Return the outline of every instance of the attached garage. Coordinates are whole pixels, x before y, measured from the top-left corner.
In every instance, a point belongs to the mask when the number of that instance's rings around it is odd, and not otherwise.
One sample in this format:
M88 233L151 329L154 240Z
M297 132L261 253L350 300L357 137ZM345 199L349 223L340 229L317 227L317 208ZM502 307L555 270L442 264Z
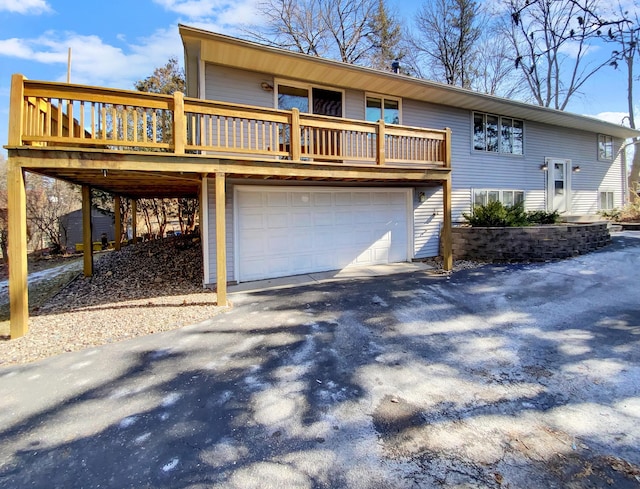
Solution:
M360 266L406 261L411 259L411 189L341 188L273 187L236 186L234 192L236 279L241 282Z

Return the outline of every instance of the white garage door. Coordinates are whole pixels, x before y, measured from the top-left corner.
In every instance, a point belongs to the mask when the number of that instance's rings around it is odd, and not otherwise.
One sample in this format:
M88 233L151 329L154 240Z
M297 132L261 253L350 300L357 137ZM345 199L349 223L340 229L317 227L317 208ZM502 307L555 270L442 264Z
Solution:
M408 260L408 229L407 218L410 189L324 189L264 188L238 187L236 195L237 210L238 280L245 281L340 269L351 266L382 264Z

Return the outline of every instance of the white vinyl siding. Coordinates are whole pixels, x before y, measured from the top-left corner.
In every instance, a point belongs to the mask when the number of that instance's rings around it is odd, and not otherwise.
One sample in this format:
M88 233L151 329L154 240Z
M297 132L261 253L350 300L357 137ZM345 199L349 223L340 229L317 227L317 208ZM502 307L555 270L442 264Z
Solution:
M264 107L274 107L274 92L262 90L261 84L265 82L273 87L273 78L271 75L208 64L206 66L206 83L205 95L206 99L238 104L259 106Z
M216 273L216 223L215 200L215 179L210 177L207 181L208 196L207 201L208 220L207 227L209 256L205 258L208 262L209 277L204 276L204 281L205 285L211 285L215 284L217 280ZM233 217L233 187L228 182L225 189L226 221L227 281L234 281L234 265L233 244L234 240Z
M472 119L469 111L411 100L403 99L403 124L411 126L435 128L451 127L452 132L452 210L454 223L464 221L460 213L470 211L472 199L471 188L519 189L525 192L525 210L546 210L547 174L539 168L548 156L571 159L573 164L581 166L581 172L571 176L572 204L571 214L595 214L598 206L598 188L614 188L616 206L621 205L624 185L622 174L622 160L618 150L623 141L613 139L613 153L619 156L612 162L599 161L594 146L597 137L594 133L524 121L526 128L524 155L516 157L472 150L472 131L470 127Z
M416 259L434 257L440 255L439 244L440 229L443 221L443 195L441 187L427 187L423 188L416 188L414 192L414 256ZM420 193L424 193L424 201L420 203Z

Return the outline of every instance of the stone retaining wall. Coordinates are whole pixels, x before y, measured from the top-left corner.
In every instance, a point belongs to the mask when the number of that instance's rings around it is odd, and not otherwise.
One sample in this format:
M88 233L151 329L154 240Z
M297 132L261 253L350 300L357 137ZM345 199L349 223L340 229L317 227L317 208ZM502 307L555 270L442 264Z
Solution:
M466 259L505 262L532 261L544 261L552 259L566 258L589 252L605 246L611 242L608 226L608 221L588 224L567 224L524 227L454 227L452 239L454 259Z

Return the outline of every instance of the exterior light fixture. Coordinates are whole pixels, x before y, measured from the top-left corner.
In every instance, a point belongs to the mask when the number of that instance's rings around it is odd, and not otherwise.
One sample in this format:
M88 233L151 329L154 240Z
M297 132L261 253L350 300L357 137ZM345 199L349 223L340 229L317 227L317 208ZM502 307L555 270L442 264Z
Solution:
M107 175L107 169L103 169L102 172L103 177L105 177L106 179Z
M273 91L274 86L264 80L260 85L263 91Z
M418 199L420 203L424 203L426 200L426 196L425 192L422 191L418 193Z
M548 165L546 162L544 163L540 166L540 170L543 171L548 171Z
M572 171L575 173L577 173L581 171L581 169L579 165L577 165L572 167Z

